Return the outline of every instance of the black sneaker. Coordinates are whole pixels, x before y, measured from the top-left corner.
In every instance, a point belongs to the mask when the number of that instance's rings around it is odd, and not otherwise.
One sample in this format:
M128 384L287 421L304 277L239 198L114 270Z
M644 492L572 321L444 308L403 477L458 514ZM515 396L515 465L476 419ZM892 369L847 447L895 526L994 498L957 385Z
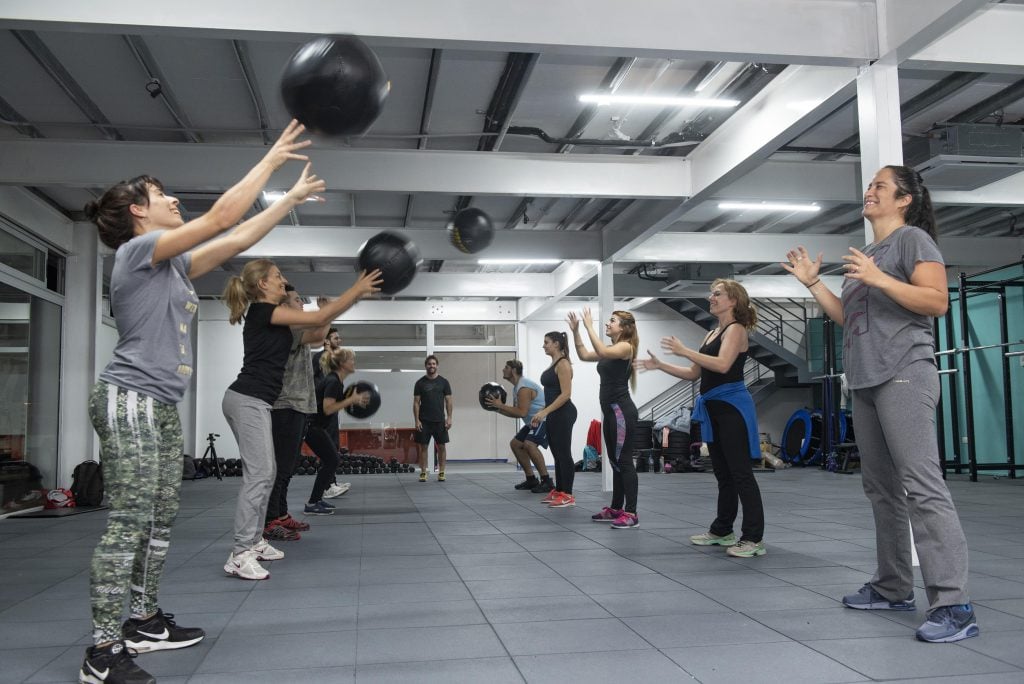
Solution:
M177 626L172 613L164 613L159 608L155 615L146 620L130 619L123 624L122 631L127 647L142 653L161 650L167 650L184 648L196 644L205 637L205 632L200 628L185 628Z
M535 487L539 485L539 481L536 477L531 477L518 484L513 488L516 490L531 490Z
M536 494L539 493L546 493L550 492L554 489L554 485L550 477L541 480L536 486L531 489L531 492Z
M136 654L129 650L123 641L117 641L103 647L94 646L88 648L79 675L79 682L85 684L155 684L157 679L133 663Z

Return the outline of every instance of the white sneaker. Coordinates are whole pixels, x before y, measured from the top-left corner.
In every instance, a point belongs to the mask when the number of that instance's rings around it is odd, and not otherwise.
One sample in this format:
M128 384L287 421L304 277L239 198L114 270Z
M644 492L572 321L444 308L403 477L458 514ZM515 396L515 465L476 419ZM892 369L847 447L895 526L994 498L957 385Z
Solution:
M257 559L263 561L270 561L279 560L284 558L284 553L270 545L267 540L261 539L251 549Z
M268 578L270 573L259 564L255 553L251 549L238 554L231 554L228 559L224 567L226 573L237 576L243 579L254 580L262 580Z
M350 483L339 483L333 484L323 493L323 498L335 498L344 494L350 489Z

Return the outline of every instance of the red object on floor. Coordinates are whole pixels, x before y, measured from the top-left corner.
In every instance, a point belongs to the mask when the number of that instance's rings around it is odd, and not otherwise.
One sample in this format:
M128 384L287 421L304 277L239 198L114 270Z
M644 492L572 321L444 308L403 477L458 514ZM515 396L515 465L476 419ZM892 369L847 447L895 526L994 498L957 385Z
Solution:
M592 420L588 430L586 444L595 448L599 456L602 452L602 431L601 422L597 420Z

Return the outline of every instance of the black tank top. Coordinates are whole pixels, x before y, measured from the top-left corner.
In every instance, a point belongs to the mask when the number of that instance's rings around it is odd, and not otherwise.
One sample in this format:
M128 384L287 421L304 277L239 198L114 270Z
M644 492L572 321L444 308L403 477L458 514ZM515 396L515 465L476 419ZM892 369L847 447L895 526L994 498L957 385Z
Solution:
M544 390L545 406L550 406L561 393L561 385L555 369L558 363L565 359L562 357L544 371L539 379Z
M620 403L629 398L629 382L632 371L632 359L600 359L597 364L597 370L600 378L599 401L604 405L615 403Z
M703 394L721 385L743 380L743 370L748 353L745 351L738 354L732 366L724 373L718 373L705 368L701 369L700 392ZM723 336L727 328L738 322L734 321L725 326L712 340L702 345L698 351L709 356L719 356Z

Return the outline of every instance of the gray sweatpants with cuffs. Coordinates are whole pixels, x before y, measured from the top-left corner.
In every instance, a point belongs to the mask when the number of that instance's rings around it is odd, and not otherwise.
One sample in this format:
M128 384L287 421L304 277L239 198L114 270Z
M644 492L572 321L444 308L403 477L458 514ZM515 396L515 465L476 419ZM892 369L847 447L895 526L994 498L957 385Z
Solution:
M229 389L225 393L222 403L222 411L236 439L243 468L243 479L236 506L232 554L239 554L249 549L261 540L266 512L276 475L276 465L274 453L271 423L271 405L261 400Z
M864 490L872 506L876 530L877 570L870 584L889 601L904 600L913 588L910 527L912 528L930 610L943 606L967 603L968 555L966 539L939 464L936 431L936 407L940 391L939 377L933 364L923 359L910 364L889 381L877 386L853 391L853 417L856 440L860 454Z

